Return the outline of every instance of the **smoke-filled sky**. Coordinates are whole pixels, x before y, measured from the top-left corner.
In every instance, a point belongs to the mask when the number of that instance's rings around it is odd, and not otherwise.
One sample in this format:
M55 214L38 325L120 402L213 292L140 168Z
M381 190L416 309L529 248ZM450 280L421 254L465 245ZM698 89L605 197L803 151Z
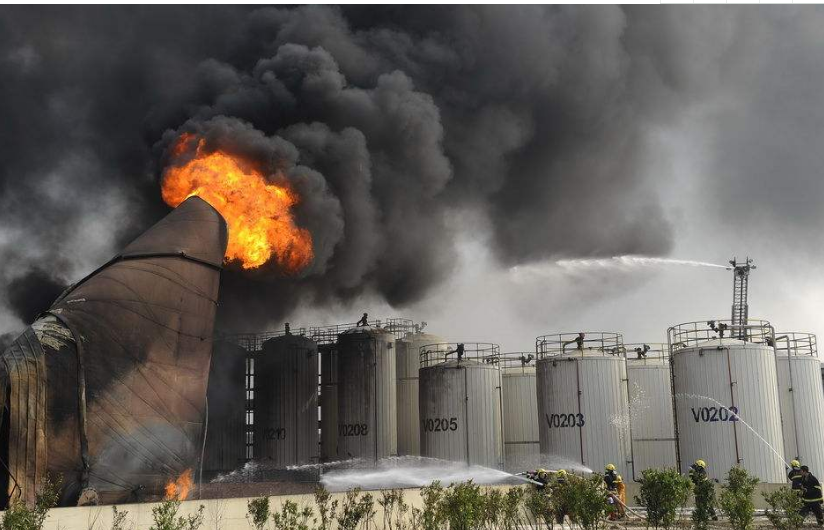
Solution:
M287 179L302 197L295 216L315 240L315 262L297 278L267 270L250 273L229 266L222 279L220 328L255 331L290 320L294 325L354 321L364 310L376 316L399 315L429 322L429 330L455 340L500 342L505 350L532 349L535 335L557 331L618 330L630 341L663 341L668 324L729 315L732 275L724 269L618 261L604 265L556 264L557 260L596 259L635 255L724 263L734 255L754 257L758 266L751 280L750 315L770 319L782 330L824 332L824 279L818 273L824 217L824 134L824 10L816 7L647 6L643 7L264 7L5 7L0 10L0 263L0 333L16 333L66 286L89 273L170 210L159 197L170 146L184 133L200 134L211 148L251 157L266 172Z

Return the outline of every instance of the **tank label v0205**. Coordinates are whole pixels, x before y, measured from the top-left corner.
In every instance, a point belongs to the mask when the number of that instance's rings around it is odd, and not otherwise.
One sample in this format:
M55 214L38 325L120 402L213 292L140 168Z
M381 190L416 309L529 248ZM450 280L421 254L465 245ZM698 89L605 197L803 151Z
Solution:
M422 420L422 428L424 432L439 432L456 431L458 427L457 417L452 417L450 418L430 418Z

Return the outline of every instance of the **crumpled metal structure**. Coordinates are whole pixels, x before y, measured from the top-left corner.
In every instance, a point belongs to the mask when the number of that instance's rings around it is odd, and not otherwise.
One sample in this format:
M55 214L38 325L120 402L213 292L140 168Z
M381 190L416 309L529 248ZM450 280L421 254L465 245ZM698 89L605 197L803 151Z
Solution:
M5 503L18 498L31 503L45 473L63 481L61 505L74 504L83 488L95 488L102 502L120 502L141 497L141 493L159 493L165 483L197 465L201 453L207 386L220 273L227 240L227 226L218 212L201 199L191 197L129 245L119 255L62 294L54 304L4 352L0 360L0 401L4 407L0 430L0 459L6 468Z

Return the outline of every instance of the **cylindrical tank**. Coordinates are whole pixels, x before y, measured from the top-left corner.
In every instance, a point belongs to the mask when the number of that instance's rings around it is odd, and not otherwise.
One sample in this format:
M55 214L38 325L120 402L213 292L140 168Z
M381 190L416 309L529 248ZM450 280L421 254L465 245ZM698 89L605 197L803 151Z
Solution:
M338 398L337 459L362 459L370 461L397 455L397 411L395 337L383 328L367 326L353 327L339 335L337 346L338 368Z
M208 419L203 458L203 472L208 478L220 473L229 472L243 465L246 457L246 434L245 417L246 389L245 384L246 374L247 350L228 338L214 341L207 391L207 401Z
M509 352L501 355L502 379L502 399L504 442L504 458L507 469L521 471L535 468L540 454L540 446L537 402L535 356L534 352Z
M337 457L338 389L337 344L320 344L319 351L321 366L320 424L321 432L321 461L326 462L334 461Z
M783 427L785 461L796 459L815 472L824 473L824 394L821 390L820 379L820 362L818 358L816 336L810 333L787 332L789 333L777 333L775 342L777 355L779 397Z
M398 449L398 455L420 456L419 382L420 350L423 345L441 343L443 339L435 335L416 330L396 340L397 373Z
M622 475L627 476L631 462L630 425L626 365L621 334L616 333L588 332L584 333L565 333L541 336L536 338L537 366L537 400L539 419L540 450L543 455L559 456L597 471L612 462Z
M625 344L627 360L627 373L629 392L629 410L631 421L631 436L633 463L632 467L634 480L640 479L643 470L651 468L675 468L677 463L676 444L674 426L670 367L667 345L659 343Z
M318 381L318 351L316 342L304 336L291 334L284 334L266 340L263 344L261 353L257 356L255 367L255 445L254 450L255 460L270 463L279 468L287 466L318 462L319 457L317 403Z
M768 322L749 320L748 324L732 326L728 321L695 322L677 325L668 330L680 467L684 473L696 459L706 460L710 477L722 479L730 468L740 465L763 482L784 483L784 453L776 368L777 361L773 345L773 331ZM746 341L731 337L747 337Z
M496 468L503 468L502 431L501 374L499 364L499 349L497 345L476 343L441 343L422 346L420 350L419 395L419 410L421 426L421 456Z

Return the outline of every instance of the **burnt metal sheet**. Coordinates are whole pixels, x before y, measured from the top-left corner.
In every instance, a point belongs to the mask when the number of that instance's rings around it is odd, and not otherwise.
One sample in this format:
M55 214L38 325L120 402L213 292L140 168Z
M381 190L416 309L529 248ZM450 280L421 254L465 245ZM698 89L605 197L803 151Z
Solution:
M2 355L0 382L5 382L10 429L21 414L33 415L19 435L9 437L8 453L3 460L11 464L8 491L29 501L33 485L25 481L31 465L35 468L34 488L40 479L39 469L63 476L65 504L71 502L72 488L95 487L104 502L121 502L147 492L156 493L169 480L198 465L201 454L206 395L221 260L226 248L226 224L218 213L202 200L193 196L132 243L117 257L65 292L47 312L68 329L74 340L55 350L50 347L27 357L21 353L21 339L31 340L30 329ZM44 367L37 377L19 375L24 364L30 373L42 369L37 358L45 358ZM39 422L43 422L44 451L29 449L38 446ZM42 387L45 391L46 413L36 409ZM51 397L65 399L75 410L60 409ZM25 474L20 469L22 458L27 460Z
M245 464L246 448L246 386L245 388L247 353L246 349L228 340L215 341L212 357L207 391L208 409L208 423L205 432L203 463L204 476L212 477L220 473L230 472Z

